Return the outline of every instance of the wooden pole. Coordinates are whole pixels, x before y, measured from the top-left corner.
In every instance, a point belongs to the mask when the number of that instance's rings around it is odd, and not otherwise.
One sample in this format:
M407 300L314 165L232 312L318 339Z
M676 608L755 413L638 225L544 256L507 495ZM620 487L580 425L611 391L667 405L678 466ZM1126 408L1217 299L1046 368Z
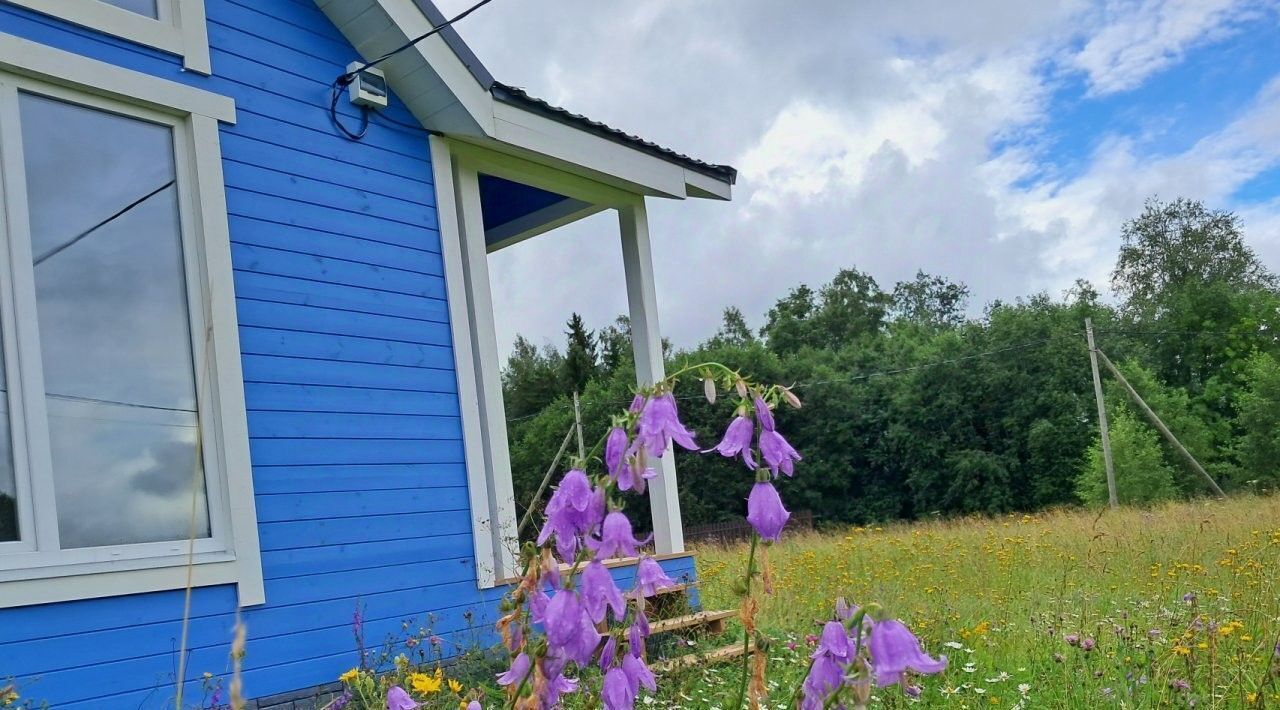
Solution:
M567 448L574 435L575 427L570 427L565 436L560 447L539 486L517 528L517 538L532 519L535 508L545 491L551 477L557 469L560 460Z
M1098 356L1099 352L1095 346L1094 335L1091 318L1086 318L1085 323L1094 390L1098 414L1102 450L1104 460L1110 507L1114 509L1118 507L1118 501L1113 459L1109 435L1105 402L1098 364Z
M573 401L575 425L577 437L578 451L578 456L584 467L586 454L578 391L573 391Z
M1215 481L1199 463L1191 453L1184 447L1172 432L1146 403L1118 369L1102 351L1098 350L1097 355L1101 357L1104 364L1108 370L1121 384L1153 425L1186 461L1193 470L1202 477L1217 496L1225 498L1225 494Z

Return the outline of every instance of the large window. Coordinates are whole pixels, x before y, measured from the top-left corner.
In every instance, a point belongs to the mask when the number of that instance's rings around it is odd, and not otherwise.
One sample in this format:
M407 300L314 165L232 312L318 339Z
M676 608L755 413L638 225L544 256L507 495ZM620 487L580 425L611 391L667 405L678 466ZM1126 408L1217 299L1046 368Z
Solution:
M182 57L187 69L207 74L211 71L203 0L0 0L29 8L39 12Z
M149 97L103 98L101 85L89 94L0 70L0 384L0 590L0 606L183 585L188 560L201 567L199 584L243 580L242 562L258 567L251 494L220 167L217 157L217 122L213 117L157 109ZM158 96L196 91L112 68L122 76L122 86ZM95 588L106 573L116 576L105 592Z

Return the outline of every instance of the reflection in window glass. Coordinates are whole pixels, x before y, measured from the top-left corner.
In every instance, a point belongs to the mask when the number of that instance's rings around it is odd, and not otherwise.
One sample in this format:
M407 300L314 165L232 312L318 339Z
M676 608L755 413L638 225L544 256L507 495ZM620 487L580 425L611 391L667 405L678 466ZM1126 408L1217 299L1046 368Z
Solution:
M0 542L10 542L19 539L16 493L16 480L10 443L11 439L9 431L9 410L7 402L7 386L5 378L3 353L0 351Z
M152 18L158 18L157 5L155 0L101 0L108 4Z
M187 539L195 482L198 538L210 535L203 475L196 457L196 400L175 175L173 136L169 127L24 93L19 100L29 202L37 305L60 535L63 548Z

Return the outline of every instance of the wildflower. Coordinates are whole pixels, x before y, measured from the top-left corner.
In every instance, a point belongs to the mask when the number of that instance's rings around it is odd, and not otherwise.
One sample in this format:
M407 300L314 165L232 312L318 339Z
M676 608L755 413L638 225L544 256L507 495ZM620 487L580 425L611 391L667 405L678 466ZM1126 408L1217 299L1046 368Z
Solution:
M633 537L631 522L625 514L619 511L613 511L606 516L602 525L600 540L588 539L587 546L595 553L596 559L606 559L617 556L626 556L633 557L637 555L637 547L648 543L648 537L643 540Z
M409 682L414 691L420 694L432 694L440 691L442 686L443 678L439 670L435 675L430 675L423 673L414 673L409 676Z
M727 428L723 438L717 446L704 452L716 451L726 458L732 458L740 454L748 470L755 470L758 466L753 456L751 444L754 433L754 421L744 416L740 415L735 417Z
M822 654L827 654L846 664L850 659L852 651L845 628L840 622L830 621L825 624L822 631L817 649L811 656L816 659Z
M342 710L348 706L352 700L353 696L350 690L344 690L344 692L337 698L333 700L329 706L330 710ZM219 707L219 704L215 704L214 707Z
M601 562L594 561L587 565L581 576L581 588L582 602L592 621L598 623L604 621L607 608L612 608L615 618L621 618L625 612L625 602L611 575Z
M465 706L465 710L484 710L480 702L475 700L473 700Z
M629 443L627 433L622 427L614 426L609 432L606 439L604 461L606 469L610 476L617 479L624 464L624 460Z
M782 530L791 515L783 506L781 499L773 485L768 482L755 482L748 500L748 511L747 520L763 540L778 541Z
M1083 651L1088 652L1092 651L1096 647L1096 642L1093 638L1089 637L1082 640L1080 646Z
M877 686L884 687L899 682L904 672L908 670L926 674L939 673L947 667L947 661L945 655L935 660L924 652L918 640L904 624L894 619L888 619L874 623L868 640Z
M1079 635L1074 633L1064 635L1064 641L1069 645L1074 646L1078 646L1080 641Z
M645 648L645 640L650 634L650 629L647 616L643 611L638 611L632 625L628 631L628 637L630 645L630 652L634 655L642 655Z
M761 425L758 444L763 458L775 477L781 472L789 476L794 475L794 461L799 461L802 457L775 429L774 419L766 403L761 398L757 397L755 403L757 418Z
M588 610L577 593L570 590L560 590L552 598L545 611L543 619L548 646L581 664L588 662L600 640L600 635Z
M528 655L521 653L513 660L511 667L506 672L497 675L497 683L502 686L508 686L512 685L519 686L525 679L531 670L532 662Z
M640 562L637 568L636 575L639 589L644 597L654 596L660 590L675 585L675 582L668 577L656 560L650 557L644 557Z
M609 670L604 677L602 692L602 700L606 710L631 710L634 706L636 692L633 690L626 674L621 668L616 667Z
M632 688L633 694L637 694L640 686L652 691L656 691L657 687L655 676L645 663L641 657L633 653L627 655L623 658L621 666Z
M387 693L387 710L414 710L420 707L420 704L414 701L404 689L398 686L392 686Z
M359 677L360 673L359 669L354 667L341 674L338 678L339 681L343 683L349 683Z
M647 486L647 481L655 478L658 474L654 469L648 466L647 456L642 448L638 448L628 459L628 463L620 469L617 479L618 488L622 491L632 491L638 494L643 494Z
M660 459L672 441L689 450L696 450L697 446L693 439L693 434L679 421L676 402L671 392L652 396L644 404L637 423L637 439L650 455Z
M1197 595L1193 590L1184 594L1182 598L1182 602L1191 603L1196 601Z
M565 658L557 654L551 654L541 660L542 675L545 680L540 689L539 696L543 707L551 708L558 707L559 699L562 694L576 691L578 686L578 680L563 677L563 671L567 662Z
M455 694L459 694L463 691L463 686L460 682L455 679L450 678L447 682L449 690Z
M1154 628L1149 630L1147 634L1150 639L1154 640L1158 638L1162 635L1162 629Z
M904 694L910 698L919 698L922 693L922 689L919 685L908 684L903 687Z
M547 519L537 539L537 545L545 544L553 533L556 538L556 548L561 558L567 561L575 556L577 549L577 536L588 532L596 526L604 515L604 491L593 490L584 472L578 468L568 471L546 505Z
M1022 683L1017 686L1018 693L1024 697L1027 696L1031 688L1030 684Z
M1190 689L1190 685L1189 682L1183 679L1176 679L1170 682L1170 687L1176 691L1180 692L1184 692Z
M617 649L617 639L611 635L606 640L604 646L602 647L598 663L601 671L605 672L614 665Z

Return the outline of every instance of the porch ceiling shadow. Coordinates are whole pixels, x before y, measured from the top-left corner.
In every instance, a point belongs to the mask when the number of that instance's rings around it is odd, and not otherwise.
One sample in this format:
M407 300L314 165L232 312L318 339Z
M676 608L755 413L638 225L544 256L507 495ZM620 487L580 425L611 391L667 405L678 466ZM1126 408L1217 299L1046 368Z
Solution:
M567 197L563 195L491 175L481 174L478 179L485 235L486 251L490 253L603 210L604 206Z

